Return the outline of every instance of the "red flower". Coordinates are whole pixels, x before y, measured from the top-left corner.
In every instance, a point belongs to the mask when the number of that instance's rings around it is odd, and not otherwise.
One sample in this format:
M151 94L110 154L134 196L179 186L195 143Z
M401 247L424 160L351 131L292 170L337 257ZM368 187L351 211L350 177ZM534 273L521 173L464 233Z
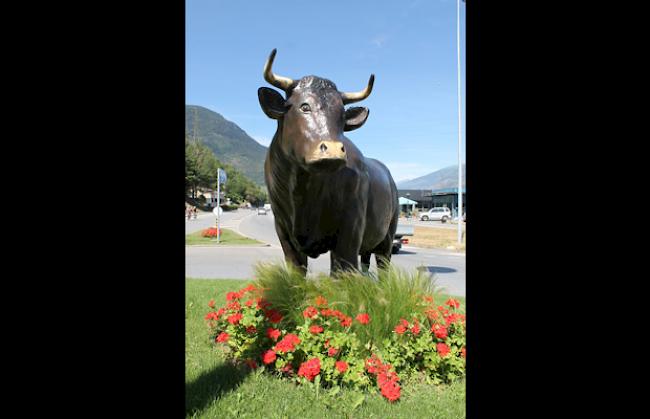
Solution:
M405 327L408 327L409 325L408 321L407 321L404 319L400 319L401 324Z
M276 360L276 353L272 350L267 350L267 351L263 353L262 358L263 363L268 365Z
M266 334L269 338L275 341L279 338L281 334L280 330L271 328L268 328Z
M459 320L463 320L464 322L465 317L464 315L457 313L452 313L450 314L444 318L447 325L458 322Z
M352 318L350 317L345 316L341 319L340 323L342 327L350 327L352 323Z
M423 297L425 301L430 302L428 303L433 304L434 300L433 296L425 296Z
M378 368L381 364L381 362L375 354L373 354L370 358L366 360L365 365L366 368L369 373L374 374L377 372Z
M356 316L356 319L359 323L364 324L364 325L369 323L370 319L368 314L367 313L363 313Z
M395 372L389 370L390 365L382 365L384 371L381 372L377 374L377 382L380 387L384 386L390 382L395 382L399 381L399 378Z
M222 343L228 341L229 337L229 336L227 333L223 332L218 336L217 335L216 341Z
M240 298L240 297L239 293L235 292L228 292L226 296L226 300L229 301L235 300Z
M318 334L324 331L323 327L316 325L314 325L309 328L310 332L314 334Z
M252 284L250 284L246 287L244 288L239 292L243 293L256 290L256 287Z
M385 385L381 387L381 394L389 400L389 401L394 402L400 398L400 386L396 382L390 381L385 384Z
M344 373L348 368L348 364L344 361L337 361L335 364L336 369L342 373Z
M252 334L256 333L257 331L257 329L253 326L248 326L246 329L247 333Z
M407 330L406 327L401 324L397 326L396 326L394 330L397 334L402 334Z
M284 340L288 340L287 341L297 345L297 343L298 345L301 341L297 335L289 333L285 336Z
M464 346L461 350L461 356L464 358L466 358L466 349Z
M226 308L230 310L239 311L241 308L241 306L238 301L232 301L226 305Z
M308 381L313 381L314 377L320 373L320 361L317 357L307 361L301 364L300 368L297 375L305 377Z
M306 318L312 318L318 315L318 310L312 306L309 306L308 308L304 310L303 315Z
M242 315L241 313L237 313L228 317L227 321L232 324L234 325L238 324L242 317Z
M454 308L459 308L460 304L459 301L456 300L452 298L450 298L444 303L447 305Z
M205 319L206 320L212 320L210 319L218 320L219 316L214 312L210 312L206 314Z
M286 365L280 369L280 371L288 374L293 372L293 368L291 364L288 364Z
M277 352L286 352L295 351L295 345L300 344L300 339L296 335L292 334L287 334L281 341L277 343L273 349Z
M275 324L279 323L282 319L283 317L279 312L274 309L270 309L266 311L265 310L265 314L271 323Z
M215 303L214 299L211 299L208 304L208 305L210 308L214 308L215 304Z
M425 312L428 318L431 320L437 319L439 317L439 313L437 311L433 310L427 310Z
M437 349L437 350L441 357L445 357L450 351L449 347L445 344L443 343L439 343L436 345Z
M324 297L320 296L317 296L315 299L315 304L318 306L327 306L328 302L327 301Z
M329 309L322 309L321 312L322 316L328 317L326 316L332 316L333 314L333 310Z
M420 328L418 323L416 323L412 326L411 331L412 333L417 336L420 332Z
M259 309L264 309L271 304L261 297L256 299L257 307Z
M246 301L245 305L248 307L251 307L253 302L253 300L248 299L250 300Z
M328 350L328 354L329 356L333 356L337 354L338 353L338 349L334 348L335 347L330 347Z
M220 318L219 317L225 313L225 309L224 308L220 308L216 313L217 318L216 319Z
M435 335L436 338L441 339L446 339L448 335L448 331L446 327L439 324L433 324L431 330Z
M256 369L258 367L255 361L251 359L246 359L245 361L248 366L252 369Z

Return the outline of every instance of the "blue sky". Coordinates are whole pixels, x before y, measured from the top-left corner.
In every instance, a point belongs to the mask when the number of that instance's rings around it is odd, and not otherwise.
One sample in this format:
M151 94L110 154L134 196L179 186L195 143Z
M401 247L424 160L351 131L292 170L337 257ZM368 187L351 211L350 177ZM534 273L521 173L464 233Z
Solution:
M357 91L364 88L371 73L375 73L375 83L371 97L353 106L367 106L371 113L364 126L346 134L366 156L381 160L388 166L396 181L411 179L457 163L458 113L457 107L456 0L366 1L254 1L186 0L186 103L214 110L234 122L260 143L268 146L278 124L264 115L257 100L257 89L262 86L271 87L262 77L263 66L273 47L278 49L273 68L274 72L295 79L311 74L332 80L341 91ZM465 98L465 3L461 3L461 54L463 109ZM465 144L463 127L463 163Z

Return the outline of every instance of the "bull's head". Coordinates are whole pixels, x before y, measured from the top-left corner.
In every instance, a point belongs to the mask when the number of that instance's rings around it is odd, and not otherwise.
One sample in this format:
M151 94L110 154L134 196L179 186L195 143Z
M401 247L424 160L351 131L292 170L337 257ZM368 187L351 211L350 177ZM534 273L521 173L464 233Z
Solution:
M350 131L361 127L368 118L369 110L364 107L351 107L345 110L344 105L366 99L371 93L375 75L371 75L367 86L363 91L350 93L340 92L331 81L314 76L306 76L297 81L272 73L272 66L276 52L274 48L264 67L264 78L271 84L283 90L286 94L286 99L276 90L264 87L258 88L258 96L262 109L269 118L278 120L282 128L280 146L284 154L291 157L308 170L337 170L346 164L347 158L345 147L342 141L344 131Z

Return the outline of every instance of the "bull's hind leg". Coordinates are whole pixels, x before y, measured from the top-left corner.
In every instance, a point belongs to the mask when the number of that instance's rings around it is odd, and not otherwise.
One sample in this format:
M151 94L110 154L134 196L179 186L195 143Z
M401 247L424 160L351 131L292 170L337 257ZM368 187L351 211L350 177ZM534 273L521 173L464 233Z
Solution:
M371 255L370 251L367 253L361 253L361 271L366 274L369 270Z
M377 265L378 269L384 269L388 268L391 260L392 252L393 234L388 234L384 239L374 250L375 258Z
M358 254L345 256L339 254L334 251L331 251L331 274L335 274L337 272L345 270L349 271L358 270Z
M393 241L395 233L397 226L398 218L398 214L396 211L389 226L387 234L380 244L373 250L375 257L378 269L384 269L388 268L391 260L392 254Z

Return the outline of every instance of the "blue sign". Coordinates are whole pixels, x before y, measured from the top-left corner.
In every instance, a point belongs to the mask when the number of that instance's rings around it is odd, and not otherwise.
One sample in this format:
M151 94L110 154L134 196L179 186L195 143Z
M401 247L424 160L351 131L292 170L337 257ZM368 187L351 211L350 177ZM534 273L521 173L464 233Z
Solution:
M219 184L223 184L226 182L227 178L226 172L223 170L219 168L218 171L218 178Z

